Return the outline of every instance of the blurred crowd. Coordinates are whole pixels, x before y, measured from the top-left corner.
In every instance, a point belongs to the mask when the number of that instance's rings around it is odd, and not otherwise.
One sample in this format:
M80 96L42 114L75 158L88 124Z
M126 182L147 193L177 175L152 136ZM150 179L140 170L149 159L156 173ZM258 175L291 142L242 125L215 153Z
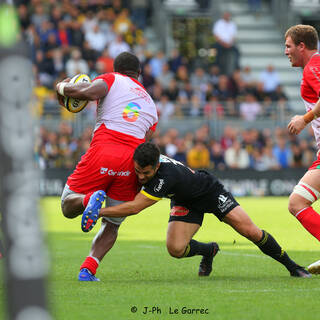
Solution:
M146 35L151 27L152 3L146 0L18 0L16 2L23 35L29 45L32 58L35 83L31 106L35 115L43 119L53 118L61 120L59 128L55 130L50 130L44 126L40 128L35 152L40 168L73 168L90 144L92 127L85 128L80 136L75 136L71 124L63 120L72 120L75 116L59 106L53 89L56 82L79 73L86 73L93 79L99 74L112 71L113 61L118 54L124 51L130 51L137 55L142 65L141 81L156 103L160 121L166 121L172 118L199 117L209 119L237 118L253 122L260 118L275 119L279 114L286 115L290 113L288 99L282 88L277 71L272 65L268 65L259 75L253 73L249 66L240 66L239 59L240 53L236 45L237 28L229 12L224 12L219 20L213 22L212 27L213 49L216 54L214 61L191 60L182 55L177 47L167 54L159 49ZM159 144L163 153L188 165L193 168L211 168L223 170L229 168L251 168L262 170L307 166L314 156L315 147L308 142L315 139L299 139L288 135L285 129L278 129L272 132L268 129L253 129L243 130L230 127L226 127L221 137L213 137L208 126L204 126L195 131L181 136L176 129L171 129L166 132L157 131L154 140ZM81 111L81 117L94 121L96 109L93 103Z
M238 117L250 121L263 117L275 118L278 113L287 114L290 110L287 97L283 91L277 72L272 65L266 66L266 70L258 76L253 75L249 66L239 67L239 52L234 42L236 38L237 30L229 12L225 14L213 24L212 36L215 40L216 59L212 61L189 60L180 54L179 49L175 48L167 55L152 44L145 35L145 30L149 26L152 15L152 6L148 0L90 0L86 1L74 0L63 1L51 0L18 0L18 12L24 37L30 46L35 77L35 86L32 104L34 113L41 117L59 117L65 119L74 117L58 106L53 89L56 82L66 77L71 77L78 73L86 73L93 79L99 74L112 71L113 59L122 51L131 51L138 56L142 64L142 72L140 80L156 102L160 119L166 120L173 117L204 117L209 118ZM83 113L91 117L93 112L90 108ZM230 30L228 37L226 30Z
M204 168L217 170L238 169L254 169L259 171L270 170L278 170L286 168L296 168L307 167L315 160L316 148L314 142L312 128L308 132L308 136L301 138L289 134L285 128L277 128L273 131L267 128L260 130L254 128L248 129L240 129L229 126L225 127L221 137L215 138L210 134L208 125L204 125L194 132L188 132L182 137L176 129L170 129L162 134L158 129L152 141L159 145L162 153L195 169ZM92 131L91 127L86 128L80 137L74 138L72 132L72 127L66 122L61 122L58 131L51 131L41 127L36 150L36 155L40 168L63 168L72 169L90 145Z

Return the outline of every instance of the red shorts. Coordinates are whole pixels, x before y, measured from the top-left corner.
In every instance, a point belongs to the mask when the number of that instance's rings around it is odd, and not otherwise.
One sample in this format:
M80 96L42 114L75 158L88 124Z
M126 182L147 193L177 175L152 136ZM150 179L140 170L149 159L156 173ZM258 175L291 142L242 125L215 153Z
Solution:
M317 158L312 164L309 168L308 170L319 169L320 169L320 153L319 151Z
M122 133L107 129L104 125L101 125L95 134L88 150L77 165L75 171L68 177L67 184L71 190L77 193L87 194L87 193L98 190L104 190L109 197L115 200L124 201L129 201L134 199L140 188L134 169L133 160L133 154L136 147L145 141Z

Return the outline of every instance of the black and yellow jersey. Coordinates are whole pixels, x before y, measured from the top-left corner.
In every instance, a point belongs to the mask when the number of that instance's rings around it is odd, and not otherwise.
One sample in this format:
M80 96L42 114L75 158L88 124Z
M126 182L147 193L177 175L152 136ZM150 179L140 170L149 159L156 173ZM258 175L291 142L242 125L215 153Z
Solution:
M169 198L175 201L188 203L193 200L206 195L214 189L214 185L217 180L214 176L203 170L194 171L177 161L162 155L160 157L160 166L154 177L147 183L143 187L141 191L144 195L154 200L159 200L162 198Z

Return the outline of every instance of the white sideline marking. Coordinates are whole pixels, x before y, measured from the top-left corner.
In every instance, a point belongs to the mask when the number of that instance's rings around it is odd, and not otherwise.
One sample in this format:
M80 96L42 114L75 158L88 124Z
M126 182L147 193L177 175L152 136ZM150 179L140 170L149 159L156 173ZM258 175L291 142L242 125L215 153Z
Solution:
M153 249L158 247L157 246L151 245L138 245L139 248L146 248L151 249L149 248Z
M256 258L261 258L265 259L266 258L270 258L266 256L261 254L262 255L254 254L246 254L231 252L222 251L218 254L226 255L241 256Z
M290 292L294 291L305 292L316 291L320 291L320 288L315 288L297 289L291 289L293 288L287 289L280 288L276 289L255 289L249 290L251 289L240 290L242 289L236 290L224 290L220 288L220 290L225 292L232 293L247 293L272 292L286 292L284 291Z

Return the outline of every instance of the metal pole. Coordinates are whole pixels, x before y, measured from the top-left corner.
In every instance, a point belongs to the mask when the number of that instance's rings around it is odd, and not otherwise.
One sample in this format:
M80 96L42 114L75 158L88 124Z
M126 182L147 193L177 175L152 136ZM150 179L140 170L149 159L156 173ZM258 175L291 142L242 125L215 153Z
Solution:
M33 158L33 124L29 109L29 105L32 87L32 74L31 63L27 56L26 47L20 39L18 21L12 1L0 1L0 152L1 163L0 170L0 211L2 215L2 226L6 253L4 258L5 266L4 274L7 294L7 319L22 320L44 320L51 319L46 306L45 281L48 270L48 258L41 231L38 217L39 177Z

